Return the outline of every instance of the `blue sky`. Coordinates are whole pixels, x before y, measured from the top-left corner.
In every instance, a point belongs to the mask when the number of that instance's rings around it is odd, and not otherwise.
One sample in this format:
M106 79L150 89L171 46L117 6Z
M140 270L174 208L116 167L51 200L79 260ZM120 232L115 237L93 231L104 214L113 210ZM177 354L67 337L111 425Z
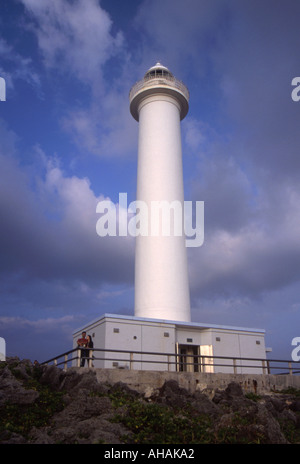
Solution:
M0 102L0 335L6 339L8 356L45 360L72 347L72 331L106 312L133 315L134 242L131 237L100 238L96 233L96 202L108 198L117 203L120 192L127 192L129 201L135 200L138 125L129 112L128 94L132 85L158 60L167 67L190 88L190 110L182 125L183 164L186 200L205 201L205 241L202 247L188 249L192 321L266 329L266 344L273 348L272 358L290 358L292 337L300 336L300 130L300 103L291 99L291 80L300 74L299 48L300 42L300 3L296 0L229 0L101 0L0 0L0 76L6 80L6 102Z

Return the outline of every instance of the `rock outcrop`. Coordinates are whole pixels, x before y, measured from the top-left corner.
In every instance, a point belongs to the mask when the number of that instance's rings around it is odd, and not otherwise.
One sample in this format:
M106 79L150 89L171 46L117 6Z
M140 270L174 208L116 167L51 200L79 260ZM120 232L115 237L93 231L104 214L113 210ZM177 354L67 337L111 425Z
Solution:
M29 361L11 357L5 362L0 363L0 444L30 443L34 444L79 443L85 444L96 443L114 444L129 443L261 443L280 444L297 443L300 438L300 399L297 391L286 393L274 393L265 396L245 395L238 383L230 383L225 390L207 391L198 391L192 394L179 386L176 381L167 381L161 388L146 396L132 390L124 384L118 383L112 385L98 382L94 370L89 370L82 374L73 369L64 371L54 366L35 366Z

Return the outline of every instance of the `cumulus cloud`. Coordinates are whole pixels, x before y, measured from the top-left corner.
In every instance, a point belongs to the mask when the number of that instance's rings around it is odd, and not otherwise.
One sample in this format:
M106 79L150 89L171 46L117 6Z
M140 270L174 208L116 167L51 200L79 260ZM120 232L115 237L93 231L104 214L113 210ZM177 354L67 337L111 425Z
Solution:
M153 40L152 52L157 51L170 60L166 63L188 86L191 94L190 112L183 124L183 148L187 169L191 169L191 155L194 161L194 172L189 173L188 190L193 199L205 201L205 242L201 248L189 250L191 291L194 303L205 298L217 299L222 296L238 298L256 298L263 294L285 288L299 281L299 251L300 247L299 200L299 107L291 101L291 77L299 75L299 62L294 44L299 41L299 30L295 23L295 12L299 12L299 3L292 0L289 5L278 2L263 2L206 2L189 2L190 8L182 9L178 2L162 2L162 10L169 8L170 15L156 15L161 6L159 2L143 2L137 20L137 27L144 25L150 41L144 43L144 51ZM182 25L177 33L171 33L176 24ZM207 47L210 54L204 53L206 61L202 61L202 52ZM192 79L198 75L198 86ZM210 78L208 83L202 76Z
M229 5L225 2L189 1L189 8L182 8L182 1L163 1L144 1L140 6L134 25L148 40L140 42L140 64L134 69L143 71L157 52L169 58L166 65L188 84L191 76L199 75L199 87L209 73L212 84L202 90L197 88L210 113L207 121L189 115L184 124L184 149L192 153L199 166L188 181L193 199L205 201L205 245L191 255L191 279L193 292L232 290L254 294L262 290L264 280L269 289L289 283L299 275L295 261L298 248L296 225L292 228L290 219L298 214L297 202L291 198L299 196L295 178L299 161L298 148L300 142L297 128L296 107L290 99L290 74L296 71L297 56L288 50L298 36L293 13L278 2L273 3L277 14L268 15L268 2L234 3ZM81 109L71 108L63 120L63 125L80 145L97 154L117 154L131 149L135 127L128 116L127 87L129 82L124 71L133 62L128 59L120 74L121 78L107 87L103 82L104 69L110 58L126 48L124 36L112 33L112 21L95 0L70 2L66 0L42 3L35 0L21 0L35 20L34 29L47 66L57 69L60 65L84 81L83 57L91 57L86 72L95 97L101 95L106 86L106 95ZM60 204L63 220L58 225L64 248L60 250L61 257L73 253L72 264L81 259L75 241L84 240L89 215L86 204L92 205L96 201L87 179L65 178L59 167L49 168L42 189L54 198L54 205ZM90 269L97 270L91 245L95 239L87 233L88 241L85 250L91 258L89 262ZM278 260L291 264L284 275L275 271ZM278 20L284 18L285 34L278 34ZM202 64L198 56L207 46L210 52ZM207 271L199 284L196 279L198 267ZM191 91L191 113L195 104ZM276 190L272 182L276 178ZM64 269L62 263L56 268ZM103 111L105 118L99 116Z
M46 66L61 72L69 71L75 74L77 78L84 82L94 82L102 78L102 65L121 49L123 40L121 31L114 36L111 34L112 21L106 11L101 8L97 0L78 0L71 2L67 0L60 0L53 2L41 2L37 0L20 0L34 19L34 29L38 40L39 46L44 58Z
M253 211L249 208L251 214L237 227L228 227L222 222L214 225L206 236L204 245L190 256L190 281L195 297L210 295L216 297L223 295L245 296L254 299L267 292L282 289L299 281L300 277L300 224L299 191L287 186L285 190L281 188L281 199L280 203L275 200L269 204L262 202L258 208ZM230 203L228 209L230 215Z
M38 48L53 86L59 82L59 125L84 153L103 157L130 156L136 152L137 125L128 112L128 92L131 85L158 59L187 84L190 91L190 112L182 124L184 164L189 199L205 201L205 239L203 247L188 250L194 319L215 314L213 321L235 322L234 308L249 319L261 312L281 311L288 299L288 308L299 308L299 294L296 288L300 278L299 261L300 214L299 167L299 105L291 100L291 79L299 74L299 63L296 45L299 41L298 19L300 11L299 1L255 0L248 2L233 1L189 0L187 5L180 0L145 0L139 3L133 23L122 32L97 0L59 0L55 1L19 0L24 7L26 27L37 37ZM0 206L3 222L0 238L1 254L0 271L7 277L1 281L2 299L8 308L13 307L12 299L25 314L29 307L60 311L68 309L78 315L86 310L99 312L99 303L107 308L112 294L124 308L127 289L133 282L133 242L129 239L100 239L96 234L96 203L105 196L96 195L88 178L67 174L60 163L45 154L43 170L36 172L21 165L15 160L23 154L16 153L16 135L0 125L1 147L0 165L3 181L0 185ZM32 84L40 82L32 60L24 56L20 62L19 75ZM69 82L76 82L82 98L75 98L61 111ZM12 46L0 39L0 54L7 63L13 58ZM14 84L13 74L6 70L8 83ZM27 317L17 321L20 328Z
M87 109L71 109L61 120L62 126L78 146L92 154L98 156L105 158L132 157L132 153L136 153L137 129L137 125L129 113L129 107L128 92L118 89L113 89L106 94L105 98L100 100L96 98ZM128 81L128 88L131 86Z
M132 276L128 270L132 267L133 249L134 245L130 237L118 238L105 237L101 238L96 234L96 224L98 217L96 213L96 205L104 196L96 197L87 178L70 177L65 175L57 163L47 158L45 169L35 181L34 190L32 187L33 179L30 175L30 169L24 171L14 157L0 155L0 162L3 179L0 185L0 207L3 220L1 235L1 258L0 271L7 275L11 272L32 278L68 281L72 279L99 286L106 281L118 283L131 282Z
M54 74L64 78L74 79L82 84L77 89L84 97L78 105L75 97L73 105L68 107L61 119L61 126L72 138L75 143L85 152L104 157L129 156L135 146L136 126L129 113L128 90L133 83L131 74L127 72L130 67L130 61L122 31L113 33L112 29L113 23L108 13L102 8L97 0L58 0L54 2L42 2L35 0L20 0L23 4L28 15L30 23L29 27L37 37L39 49L43 57L45 66ZM111 62L118 57L118 77L113 79L110 70Z

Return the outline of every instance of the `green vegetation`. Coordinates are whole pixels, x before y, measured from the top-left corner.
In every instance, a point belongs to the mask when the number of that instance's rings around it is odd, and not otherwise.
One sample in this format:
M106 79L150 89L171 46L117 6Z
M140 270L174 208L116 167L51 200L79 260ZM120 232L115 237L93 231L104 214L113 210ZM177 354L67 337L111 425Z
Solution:
M251 392L250 393L246 393L245 396L247 398L255 402L259 402L257 401L261 400L261 396Z
M260 417L258 411L262 411L260 402L265 403L265 398L250 392L243 397L239 397L233 407L230 401L219 402L212 414L200 412L194 398L190 396L177 397L183 400L178 402L174 397L171 402L167 396L162 396L153 401L149 401L122 385L115 384L114 386L107 385L101 390L94 389L85 394L93 397L98 396L110 399L109 413L105 418L112 423L123 424L125 432L120 439L125 444L259 444L270 443L270 439L267 421L276 419L281 431L290 443L300 443L300 419L299 402L300 390L289 389L270 399L266 410L271 416ZM11 437L14 433L20 435L30 442L31 431L33 427L38 428L50 426L50 435L55 429L55 423L51 420L54 414L64 409L64 392L52 390L49 385L40 382L43 369L30 365L0 363L0 370L6 367L20 383L22 388L36 392L36 399L33 395L29 404L6 402L0 406L0 434L4 440ZM75 434L70 438L70 443L75 443L83 437L88 439L91 430L84 429L80 432L82 437ZM106 442L99 437L99 443ZM274 422L269 423L274 427Z
M136 400L127 405L126 414L116 415L114 420L125 425L134 434L123 437L124 443L155 444L186 444L207 443L211 443L211 433L210 428L212 424L210 417L206 415L193 416L189 410L183 409L174 410L163 405L152 403L146 403Z
M297 390L297 389L293 387L289 387L289 388L279 391L277 393L289 395L291 395L295 397L300 397L300 390Z
M53 392L48 386L39 384L40 368L36 367L26 369L27 376L25 378L21 371L15 366L10 365L9 368L16 378L21 379L25 389L37 391L39 395L35 401L31 404L16 404L6 403L0 407L0 433L6 431L12 433L17 433L27 437L32 427L41 427L49 424L50 420L54 413L63 409L64 405L62 392ZM1 363L1 368L5 368L5 363Z
M252 423L250 418L242 417L237 413L233 414L232 418L229 424L223 427L215 427L214 421L210 414L197 413L189 404L182 408L173 408L164 404L154 403L148 403L142 400L133 398L129 395L121 391L116 391L110 397L115 408L121 408L116 414L113 421L118 423L122 423L131 433L123 437L123 442L127 444L135 443L142 444L222 444L241 443L247 444L254 443L265 443L266 438L259 427Z

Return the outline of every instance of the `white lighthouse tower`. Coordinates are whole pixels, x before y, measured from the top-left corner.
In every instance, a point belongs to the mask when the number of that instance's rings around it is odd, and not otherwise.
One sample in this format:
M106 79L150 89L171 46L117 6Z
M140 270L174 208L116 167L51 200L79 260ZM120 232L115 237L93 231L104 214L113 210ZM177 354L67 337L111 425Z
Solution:
M95 367L113 369L190 372L199 373L265 373L265 351L264 330L229 326L191 321L186 249L186 238L184 232L184 198L180 123L188 111L189 94L186 86L175 78L167 68L158 63L147 71L143 79L132 87L129 97L131 114L139 124L136 216L145 224L136 233L135 282L135 300L134 315L105 314L73 332L73 346L77 348L77 341L83 330L92 336L94 344L94 357L89 360ZM179 218L181 227L178 234L178 211L183 213ZM134 375L134 382L138 384L141 377ZM194 378L195 385L202 381Z
M185 85L176 79L167 68L158 63L147 71L143 79L135 84L130 91L130 110L132 115L139 123L137 190L137 201L147 206L148 218L148 233L137 235L136 240L135 269L135 316L140 317L182 321L190 321L190 301L185 240L183 223L185 218L181 214L181 228L176 231L174 214L183 213L184 199L180 121L187 115L189 94ZM170 221L163 229L163 220ZM155 214L158 210L160 215Z

